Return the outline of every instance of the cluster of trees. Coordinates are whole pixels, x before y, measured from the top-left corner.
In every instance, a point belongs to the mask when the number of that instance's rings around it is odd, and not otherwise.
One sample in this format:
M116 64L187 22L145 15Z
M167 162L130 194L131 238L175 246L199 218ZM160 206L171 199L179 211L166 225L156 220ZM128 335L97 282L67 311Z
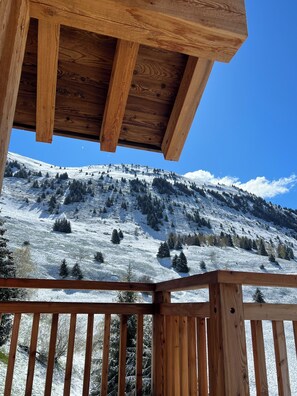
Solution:
M180 256L175 255L172 260L172 266L174 270L178 272L187 273L189 272L189 268L187 264L187 259L184 253L182 252L178 255Z
M157 231L159 231L160 227L159 227L162 223L163 215L163 211L165 208L164 204L162 204L161 200L156 197L154 197L150 194L145 194L143 195L138 195L137 198L138 209L142 212L141 213L147 216L147 224L153 229Z
M87 194L87 184L78 180L72 180L69 184L69 190L65 198L64 203L66 205L77 202L83 202L85 201L85 197Z
M70 233L72 232L71 228L71 224L70 221L65 218L61 219L56 219L53 226L53 231L56 231L66 233Z
M120 244L121 241L124 237L123 233L120 229L119 232L117 229L113 229L111 237L111 242L114 244Z
M210 221L205 219L206 218L201 217L198 210L196 209L191 213L187 213L186 215L188 220L193 222L197 224L198 227L207 227L207 228L211 229L211 226Z
M71 270L69 268L65 259L63 259L61 264L60 267L59 273L60 277L64 279L70 276L78 280L82 280L83 278L83 274L80 267L79 263L75 263Z

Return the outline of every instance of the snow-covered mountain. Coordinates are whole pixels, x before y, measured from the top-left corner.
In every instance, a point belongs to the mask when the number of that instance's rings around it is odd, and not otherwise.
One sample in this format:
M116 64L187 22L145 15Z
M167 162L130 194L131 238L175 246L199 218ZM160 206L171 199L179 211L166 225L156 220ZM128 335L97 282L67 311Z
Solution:
M274 205L233 186L196 184L191 180L171 172L137 165L96 165L79 168L62 168L14 154L9 154L5 175L3 192L0 198L1 216L5 219L10 248L17 253L24 244L29 247L34 265L25 275L30 277L60 279L61 262L65 259L70 270L77 262L85 279L113 281L122 280L126 274L128 266L132 267L134 280L156 282L205 272L217 269L226 269L242 271L278 273L296 273L297 241L297 211ZM112 301L116 295L111 292L69 292L61 290L46 293L42 290L32 296L33 299L74 301ZM294 289L278 291L267 288L261 288L267 302L297 302ZM208 301L208 291L200 291L175 293L173 297L175 301ZM179 272L172 267L172 259L182 251L186 255L189 273ZM52 231L56 221L70 222L71 233ZM161 243L169 242L170 258L157 257ZM244 287L245 301L252 301L256 287ZM122 237L118 245L111 242L113 230L121 231ZM93 258L98 252L102 253L104 262L100 263ZM267 340L272 340L271 332L267 333Z
M14 154L9 154L1 200L2 215L5 219L11 248L16 249L29 241L32 258L36 265L35 273L28 276L47 278L59 278L60 263L65 258L70 268L78 261L85 279L104 280L122 280L130 263L136 280L146 277L154 282L186 275L172 269L171 260L180 250L171 249L171 258L159 259L157 255L160 244L172 236L175 243L179 240L183 251L186 256L190 275L217 269L230 269L242 271L284 273L295 273L297 266L294 258L297 253L297 211L283 208L267 202L260 198L234 187L219 185L198 185L187 179L174 173L137 165L97 165L80 168L61 168ZM53 225L57 219L67 219L71 225L71 233L53 232ZM121 230L124 236L119 245L111 243L111 236L114 229ZM105 262L101 264L93 259L96 252L102 252ZM261 255L260 246L265 249L268 255Z

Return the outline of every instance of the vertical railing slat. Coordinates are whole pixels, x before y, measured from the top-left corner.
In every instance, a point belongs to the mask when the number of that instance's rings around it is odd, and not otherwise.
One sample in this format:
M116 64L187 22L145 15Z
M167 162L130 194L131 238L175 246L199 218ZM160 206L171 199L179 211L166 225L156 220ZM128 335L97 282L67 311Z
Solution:
M280 396L287 396L291 395L289 375L287 355L285 335L284 329L284 325L283 321L272 321L273 335L274 340L275 356L277 375L278 387L278 391Z
M120 328L120 341L119 362L119 367L118 388L118 394L121 396L125 395L126 375L126 359L127 337L127 315L121 315Z
M166 369L165 376L166 374L165 383L165 395L173 395L174 390L173 373L173 321L173 317L171 316L167 316L166 318L165 331L166 337L165 335L166 346L165 350L166 364Z
M101 396L106 396L107 394L108 382L108 369L109 353L110 337L110 333L111 315L109 314L105 314L104 331L103 348L102 365L101 386Z
M29 356L28 369L26 385L25 392L25 396L30 395L31 395L32 391L34 375L35 363L37 347L37 343L39 326L40 317L40 313L34 313L33 320L30 345Z
M15 361L16 357L17 345L19 330L21 318L21 314L15 314L14 317L13 327L10 345L9 357L6 376L5 388L4 392L4 396L10 396L12 387L14 369ZM0 319L1 321L1 316Z
M189 396L198 396L198 392L197 362L197 349L196 326L196 321L195 317L188 317L188 356L189 378Z
M77 315L74 313L72 313L71 316L69 330L68 344L67 353L66 367L65 372L64 387L64 391L63 396L70 396L71 383L72 371L73 361L74 347L75 341L76 323Z
M208 387L207 364L207 351L206 328L206 320L203 318L197 318L197 339L198 361L198 382L199 396L208 396Z
M51 394L53 375L54 366L55 362L55 353L57 336L59 315L57 314L53 314L52 316L51 335L50 334L49 350L48 357L47 370L45 387L45 391L44 396L50 396Z
M84 372L83 389L83 393L82 391L83 396L88 396L89 394L90 379L91 369L92 348L93 344L93 332L94 318L94 314L88 314L87 332L86 337L86 344L85 361Z
M181 381L181 395L189 395L189 366L188 343L188 321L187 317L181 317L180 320L180 330L179 328L180 334L180 374L179 374ZM194 343L193 348L196 347Z
M174 393L172 393L176 396L180 396L180 388L181 384L180 371L180 342L179 325L180 319L178 316L174 316L173 319L173 366L174 370L173 373Z
M142 394L142 374L143 352L143 315L138 313L137 318L137 341L136 362L136 394L137 396L141 396Z
M263 333L262 321L258 320L251 320L251 329L253 349L254 367L255 371L255 375L257 394L263 396L268 395L267 371L266 370L265 353Z
M293 331L294 335L295 347L296 355L297 357L297 321L293 321L292 323L293 327Z

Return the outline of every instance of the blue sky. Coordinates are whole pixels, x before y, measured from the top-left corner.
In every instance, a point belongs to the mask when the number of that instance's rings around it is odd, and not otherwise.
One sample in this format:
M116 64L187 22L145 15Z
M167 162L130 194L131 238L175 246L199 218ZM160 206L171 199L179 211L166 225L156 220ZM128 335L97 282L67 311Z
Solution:
M116 154L103 153L97 144L67 138L67 150L65 150L65 139L56 137L51 145L34 142L35 134L21 131L13 131L10 146L10 151L62 166L77 166L108 163L129 163L142 164L174 171L181 174L198 171L194 176L204 180L219 181L223 178L226 183L235 183L278 204L297 209L297 109L297 0L287 0L284 4L276 0L246 0L249 37L237 54L229 64L216 63L210 78L179 162L168 162L159 154L122 148L118 148Z

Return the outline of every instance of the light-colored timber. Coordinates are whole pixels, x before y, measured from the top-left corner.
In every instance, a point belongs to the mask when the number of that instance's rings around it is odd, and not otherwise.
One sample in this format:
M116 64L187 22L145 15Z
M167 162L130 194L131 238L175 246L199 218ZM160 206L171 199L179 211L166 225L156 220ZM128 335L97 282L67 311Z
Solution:
M163 153L166 159L177 160L180 156L214 61L229 62L247 38L247 27L244 0L181 0L177 1L163 0L152 2L145 0L36 0L2 0L0 4L0 18L2 22L0 30L0 188L2 183L5 164L12 127L35 132L37 141L51 142L55 135L100 143L101 150L114 152L117 146L127 147Z
M51 143L53 135L55 114L56 90L58 71L59 38L60 36L60 25L43 20L38 21L38 38L37 81L37 92L36 115L36 140L42 142Z
M12 127L14 118L18 92L27 37L29 25L29 0L2 0L0 3L0 19L1 23L0 28L0 109L0 192L1 192L10 137Z
M294 374L289 371L287 353L287 340L296 339L296 304L269 304L245 303L242 296L241 283L231 283L235 280L248 284L279 285L293 287L296 275L289 276L248 273L235 273L227 271L217 271L212 273L149 285L153 295L153 303L84 303L44 302L1 302L0 319L8 313L15 317L10 341L10 349L4 395L8 396L12 395L15 375L14 364L16 356L20 349L19 331L21 316L32 315L33 319L30 348L24 347L22 353L28 352L28 364L24 369L27 373L27 380L22 393L29 394L33 391L35 360L39 360L39 322L42 314L52 319L52 326L49 334L47 374L44 389L39 390L44 394L51 394L58 321L63 314L70 318L63 396L70 396L72 391L71 377L74 358L76 333L82 329L76 326L77 315L87 324L82 334L86 341L84 354L85 358L83 385L83 394L88 395L90 391L90 380L92 356L93 328L105 314L102 353L102 371L94 374L101 376L101 394L106 396L108 386L110 337L117 337L120 341L118 394L124 394L126 383L127 345L128 319L129 315L137 315L137 332L135 350L136 356L134 381L136 394L142 394L142 385L149 379L142 377L142 354L144 350L144 325L145 315L151 315L153 319L152 334L152 374L151 381L152 393L159 396L176 395L222 396L239 395L248 396L250 392L245 338L247 321L251 321L252 351L256 384L256 394L260 396L268 396L270 386L265 357L268 348L274 348L263 341L263 322L272 321L275 356L275 372L271 374L276 378L279 395L291 395L290 381ZM204 285L209 291L209 302L201 303L171 303L171 290L196 289ZM119 333L110 333L116 331L111 324L112 315L120 315L121 319ZM139 290L139 284L119 283L117 288L127 290ZM1 279L0 285L17 287L16 279L10 286L9 280ZM43 287L59 288L52 281L41 283ZM82 283L73 281L73 289L82 287ZM293 326L287 326L284 332L284 321L291 321ZM26 280L21 280L18 284L21 289L26 285ZM38 285L38 280L29 280L31 286ZM103 291L105 286L100 283L96 286ZM67 282L65 286L70 288Z

